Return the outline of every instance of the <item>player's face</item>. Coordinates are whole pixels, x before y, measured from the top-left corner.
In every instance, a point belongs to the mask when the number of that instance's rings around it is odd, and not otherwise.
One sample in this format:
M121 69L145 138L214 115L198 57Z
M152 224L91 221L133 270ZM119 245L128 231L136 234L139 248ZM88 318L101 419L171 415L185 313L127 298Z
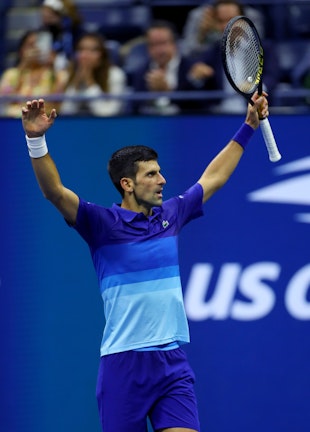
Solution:
M134 194L137 205L148 210L155 206L161 206L163 199L163 186L167 183L160 171L160 168L157 161L147 161L143 162L138 162L138 166L139 166L134 183Z

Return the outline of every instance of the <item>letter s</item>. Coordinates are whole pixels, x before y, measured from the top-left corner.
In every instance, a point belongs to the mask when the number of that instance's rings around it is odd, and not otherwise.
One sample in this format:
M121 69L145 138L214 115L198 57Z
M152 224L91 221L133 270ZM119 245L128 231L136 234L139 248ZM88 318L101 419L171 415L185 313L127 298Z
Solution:
M273 309L275 302L275 295L272 289L267 284L262 281L265 279L275 281L279 276L281 268L280 268L279 264L272 262L262 262L251 265L242 272L239 283L239 292L252 301L247 302L239 300L235 300L232 306L231 313L231 318L241 320L255 320L264 317Z

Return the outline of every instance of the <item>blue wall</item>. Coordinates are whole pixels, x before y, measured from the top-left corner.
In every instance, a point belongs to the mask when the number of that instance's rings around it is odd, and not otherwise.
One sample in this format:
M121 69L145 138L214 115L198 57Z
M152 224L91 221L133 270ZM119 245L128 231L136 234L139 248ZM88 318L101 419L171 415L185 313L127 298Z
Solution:
M260 131L256 133L233 177L205 206L205 216L187 226L180 237L180 255L186 307L193 341L186 349L197 378L196 388L200 407L202 431L308 432L310 421L309 327L310 313L310 262L309 258L310 216L310 170L308 116L289 117L273 116L271 121L283 158L276 165L269 162ZM1 208L0 241L0 337L0 430L7 432L79 432L100 431L95 396L95 386L103 321L101 300L87 247L74 231L67 227L61 216L42 198L31 169L20 121L2 119L0 187ZM167 180L165 197L180 193L198 179L206 164L229 139L242 122L243 116L220 117L126 118L104 119L58 119L48 134L48 144L66 185L87 199L107 206L120 199L107 177L106 166L111 152L126 144L147 144L159 150L161 168Z

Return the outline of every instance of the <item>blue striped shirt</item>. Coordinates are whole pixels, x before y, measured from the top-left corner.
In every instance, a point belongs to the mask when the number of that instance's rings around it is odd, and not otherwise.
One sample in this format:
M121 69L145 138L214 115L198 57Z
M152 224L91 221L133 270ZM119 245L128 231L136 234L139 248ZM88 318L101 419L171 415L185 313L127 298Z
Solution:
M186 223L202 214L202 187L197 183L182 195L163 202L162 207L154 207L151 216L147 217L143 214L124 209L115 204L109 209L80 199L77 220L75 228L88 244L98 279L104 305L105 325L100 352L102 356L113 353L162 345L176 342L180 344L189 343L189 331L184 307L178 260L178 235L181 229Z

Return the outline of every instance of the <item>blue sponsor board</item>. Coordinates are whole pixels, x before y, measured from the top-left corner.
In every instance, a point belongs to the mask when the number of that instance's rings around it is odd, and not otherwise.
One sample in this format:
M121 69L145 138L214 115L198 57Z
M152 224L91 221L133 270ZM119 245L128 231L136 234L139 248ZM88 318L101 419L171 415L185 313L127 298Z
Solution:
M184 228L180 238L180 257L185 303L190 325L192 343L185 348L197 378L196 387L200 410L202 431L308 432L310 421L309 327L310 313L310 264L308 247L310 225L310 164L307 116L273 116L270 120L283 157L276 165L269 161L260 130L256 133L232 179L205 206L205 215ZM95 391L101 334L104 323L99 289L86 245L41 195L32 171L19 121L1 119L2 149L0 180L1 210L0 236L1 240L0 279L1 352L0 429L6 432L99 431ZM106 167L110 154L119 147L129 144L147 144L158 150L162 172L166 178L165 198L181 193L198 179L207 164L235 132L243 120L240 116L219 117L125 118L101 119L58 119L48 134L48 144L65 184L84 198L107 206L120 200L106 173Z

